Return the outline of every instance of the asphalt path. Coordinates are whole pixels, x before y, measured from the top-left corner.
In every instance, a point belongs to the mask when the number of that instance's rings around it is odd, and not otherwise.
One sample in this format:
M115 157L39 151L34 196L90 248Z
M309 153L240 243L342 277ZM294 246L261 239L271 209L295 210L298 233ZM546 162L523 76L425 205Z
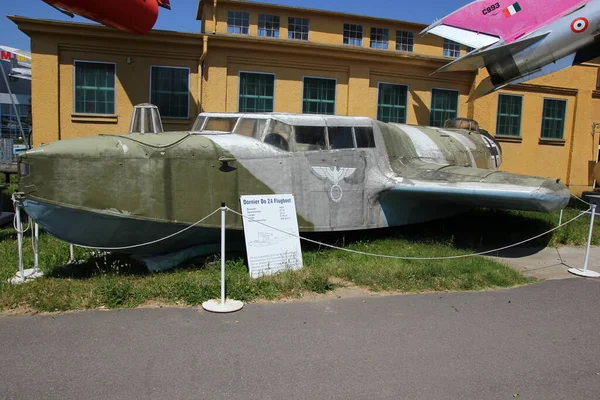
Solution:
M476 293L454 293L346 298L301 302L250 304L237 314L217 315L193 309L145 309L85 312L50 316L0 317L0 399L407 399L600 399L600 281L579 279L551 281L511 290Z

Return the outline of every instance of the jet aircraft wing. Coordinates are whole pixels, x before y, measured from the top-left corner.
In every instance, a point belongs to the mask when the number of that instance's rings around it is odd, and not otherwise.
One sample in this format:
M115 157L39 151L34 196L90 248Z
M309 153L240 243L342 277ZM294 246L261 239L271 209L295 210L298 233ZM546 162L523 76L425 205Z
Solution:
M508 44L486 49L477 50L466 55L442 67L433 73L441 72L468 71L477 70L486 66L490 61L500 59L515 54L545 38L550 32L549 32Z
M429 164L422 165L408 164L403 172L399 174L404 178L380 195L401 198L405 200L411 198L444 207L461 206L508 209L517 209L531 211L548 212L565 207L570 197L568 189L556 180L540 178L497 171L467 167Z
M509 44L528 34L573 11L580 8L592 0L510 0L506 2L494 0L475 0L424 29L421 34L431 33L477 49L501 41Z

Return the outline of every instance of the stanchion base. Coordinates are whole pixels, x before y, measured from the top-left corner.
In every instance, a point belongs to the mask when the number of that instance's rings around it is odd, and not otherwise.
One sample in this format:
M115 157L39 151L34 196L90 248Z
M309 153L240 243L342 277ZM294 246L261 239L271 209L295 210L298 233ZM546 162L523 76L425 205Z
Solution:
M29 281L43 276L43 272L38 269L34 268L30 268L32 269L25 269L22 277L19 270L14 277L8 280L9 283L14 284L18 284L25 283Z
M568 269L568 272L579 276L593 278L598 278L600 277L600 273L594 271L588 270L584 270L576 268L572 268Z
M219 313L229 313L238 311L243 308L244 304L243 302L236 300L226 299L225 303L223 304L220 299L215 300L211 300L207 301L202 304L203 309L210 312Z

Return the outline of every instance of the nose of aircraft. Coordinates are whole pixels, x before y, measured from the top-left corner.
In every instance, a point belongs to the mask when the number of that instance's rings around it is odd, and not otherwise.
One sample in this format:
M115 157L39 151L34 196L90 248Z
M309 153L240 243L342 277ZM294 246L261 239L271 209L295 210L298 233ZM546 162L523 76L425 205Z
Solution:
M216 159L209 140L199 137L193 137L186 133L173 133L157 135L108 135L59 141L38 147L21 155L19 163L20 178L19 188L25 198L64 206L104 211L109 210L136 215L148 216L165 214L165 196L173 191L183 166L192 158L202 167L202 160ZM186 143L188 138L195 142L193 146Z

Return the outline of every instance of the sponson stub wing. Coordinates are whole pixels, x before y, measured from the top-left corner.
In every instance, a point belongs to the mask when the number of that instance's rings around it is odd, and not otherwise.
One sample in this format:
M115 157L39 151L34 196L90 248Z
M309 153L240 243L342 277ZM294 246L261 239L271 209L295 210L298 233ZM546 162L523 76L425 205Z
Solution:
M462 206L549 212L562 209L568 204L571 194L565 185L553 179L521 175L498 171L466 167L416 163L412 163L404 166L402 171L397 171L398 175L403 177L396 181L395 185L387 190L386 195L393 197L397 196L404 199L412 198L446 207Z

